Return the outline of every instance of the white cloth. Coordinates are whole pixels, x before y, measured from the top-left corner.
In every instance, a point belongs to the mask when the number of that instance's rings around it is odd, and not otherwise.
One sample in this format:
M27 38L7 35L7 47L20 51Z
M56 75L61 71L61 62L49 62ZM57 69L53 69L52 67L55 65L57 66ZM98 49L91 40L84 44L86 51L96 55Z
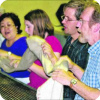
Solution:
M0 32L0 48L1 46L1 45L4 40L4 38Z
M0 93L0 100L4 100L1 95Z
M56 81L55 81L51 78L49 78L42 86L38 88L37 93L37 100L63 100L63 85L62 85Z
M37 95L37 100L63 100L63 85L58 82L53 80L52 77L50 78L42 85L37 89L37 94L36 97ZM55 64L54 69L61 68L59 69L64 69L66 72L68 69L68 65L67 61L63 61L61 60L59 61Z
M28 84L30 81L29 77L25 77L27 78L14 78L17 79L19 81L24 82L22 83Z

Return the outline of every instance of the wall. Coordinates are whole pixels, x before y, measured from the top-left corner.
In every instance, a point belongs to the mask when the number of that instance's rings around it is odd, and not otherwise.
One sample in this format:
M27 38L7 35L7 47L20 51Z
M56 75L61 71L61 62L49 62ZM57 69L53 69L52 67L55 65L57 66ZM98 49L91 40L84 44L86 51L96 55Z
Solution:
M58 19L57 18L56 13L61 4L69 2L66 0L7 0L3 2L1 6L4 8L5 8L6 12L12 12L16 13L19 17L21 21L22 27L21 25L21 29L24 30L25 27L24 22L24 15L31 10L39 8L37 9L43 9L49 16L54 26L55 30L55 34L58 34L58 38L60 33L61 38L65 38L63 37L64 33L62 30L62 26L61 28L60 23ZM23 31L23 34L27 36L27 33L26 35L25 31ZM64 40L62 39L59 40L63 43L61 40Z

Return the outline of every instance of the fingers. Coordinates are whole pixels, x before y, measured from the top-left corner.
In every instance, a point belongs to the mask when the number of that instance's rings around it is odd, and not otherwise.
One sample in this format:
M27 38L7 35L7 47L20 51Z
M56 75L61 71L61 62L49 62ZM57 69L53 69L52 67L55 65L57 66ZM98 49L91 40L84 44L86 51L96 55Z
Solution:
M50 45L46 42L44 43L42 43L41 48L42 46L43 53L48 55L50 59L53 55L53 51Z
M13 60L15 59L11 60L10 65L13 66L15 67L13 68L17 68L17 67L19 63L19 60Z
M53 81L54 80L56 80L58 76L61 71L61 69L56 69L52 74Z

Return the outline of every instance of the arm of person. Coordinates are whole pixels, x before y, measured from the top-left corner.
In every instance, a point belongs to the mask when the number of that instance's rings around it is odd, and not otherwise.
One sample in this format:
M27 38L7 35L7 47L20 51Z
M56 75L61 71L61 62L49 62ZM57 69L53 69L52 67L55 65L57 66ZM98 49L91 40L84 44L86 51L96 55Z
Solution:
M77 77L80 81L83 75L84 71L81 67L76 64L66 55L67 56L61 56L60 59L67 60L69 65L69 70L71 70L76 77Z
M30 70L34 72L38 75L42 77L43 78L48 79L48 77L45 73L43 67L38 65L34 63L30 66L29 70Z
M58 70L54 70L56 71L52 73L52 78L57 81L64 85L70 86L70 87L85 99L90 100L96 100L100 95L100 90L93 88L90 87L81 82L80 80L76 79L76 76L75 78L74 76L71 72L67 71L67 72L63 70L59 69L56 69ZM78 80L77 81L77 83L71 86L71 80L74 79Z
M10 60L15 59L19 59L20 61L21 57L11 53L12 52L10 52L0 49L0 56L4 57L8 57Z
M38 65L34 63L33 62L32 66L30 66L29 70L33 71L34 72L40 76L46 79L50 78L45 74L43 67ZM60 53L56 53L58 52L54 53L55 54L57 59L60 57Z

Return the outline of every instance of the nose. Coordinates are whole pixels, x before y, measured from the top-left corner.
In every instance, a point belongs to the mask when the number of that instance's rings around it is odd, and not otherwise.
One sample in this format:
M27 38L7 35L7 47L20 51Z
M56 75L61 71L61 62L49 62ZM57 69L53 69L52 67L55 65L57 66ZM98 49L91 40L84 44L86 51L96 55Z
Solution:
M63 19L62 22L63 25L65 23L65 19Z
M27 28L25 26L25 32L27 32Z
M81 27L82 24L81 21L78 21L76 27L77 29Z

